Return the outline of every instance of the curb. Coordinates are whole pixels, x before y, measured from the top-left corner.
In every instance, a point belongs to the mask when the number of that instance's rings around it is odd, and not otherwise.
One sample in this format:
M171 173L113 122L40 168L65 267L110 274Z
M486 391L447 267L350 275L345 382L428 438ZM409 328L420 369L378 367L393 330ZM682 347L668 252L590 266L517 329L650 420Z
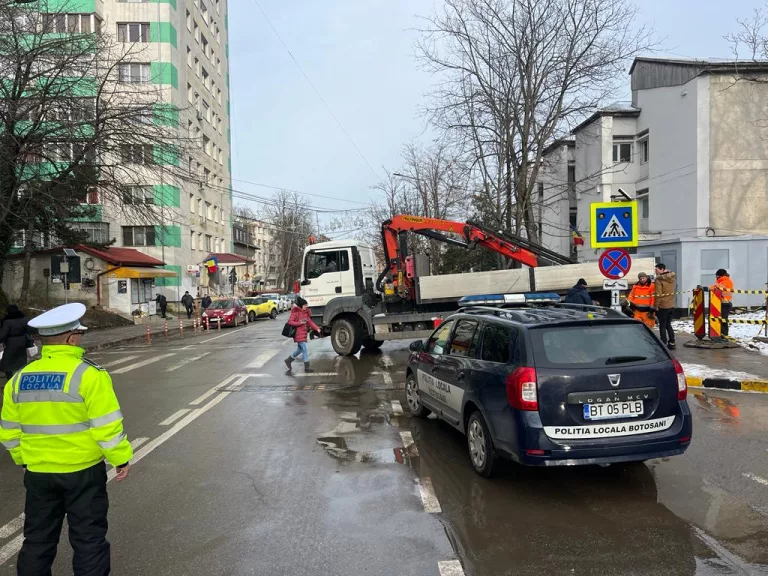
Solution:
M708 378L686 377L686 382L688 387L697 388L705 388L735 391L743 391L768 393L768 380L749 380L741 381L722 378Z

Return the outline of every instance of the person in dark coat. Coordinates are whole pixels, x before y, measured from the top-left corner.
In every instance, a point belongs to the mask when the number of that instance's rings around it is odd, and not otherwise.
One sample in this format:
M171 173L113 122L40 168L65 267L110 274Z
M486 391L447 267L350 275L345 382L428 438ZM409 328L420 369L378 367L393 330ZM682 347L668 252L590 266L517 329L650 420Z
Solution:
M293 339L297 345L297 349L284 361L290 373L294 360L301 356L304 363L305 372L312 372L309 360L309 353L307 343L309 329L320 335L320 328L311 320L311 313L307 301L299 296L296 299L287 323L296 329Z
M166 318L167 303L167 299L163 294L158 294L156 298L156 302L161 314L161 318Z
M570 304L576 304L591 305L593 304L592 300L587 291L587 282L581 277L577 282L575 286L568 290L567 294L563 302Z
M210 296L211 295L206 294L202 299L201 304L203 311L207 310L211 305L212 304L212 300Z
M10 379L13 375L27 364L27 349L31 341L27 325L28 321L22 311L15 304L8 305L7 315L3 318L0 330L0 341L4 346L3 356L0 362L0 371L5 373L6 378Z
M189 319L191 318L194 310L194 299L187 290L181 300L182 304L184 305Z

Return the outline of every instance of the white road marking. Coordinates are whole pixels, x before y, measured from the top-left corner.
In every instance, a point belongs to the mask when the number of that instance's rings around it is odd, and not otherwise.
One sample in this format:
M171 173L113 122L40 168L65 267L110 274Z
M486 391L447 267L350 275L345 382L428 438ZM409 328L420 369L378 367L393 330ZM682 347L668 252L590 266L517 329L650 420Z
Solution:
M732 553L716 540L697 527L692 527L698 538L701 540L718 556L727 563L740 569L746 576L757 576L761 573L753 569L756 565L748 563L738 556Z
M21 534L15 538L7 544L0 549L0 565L2 565L11 558L15 556L19 551L21 549L24 538L23 534Z
M335 377L340 374L334 372L333 373L327 372L313 372L309 373L303 372L299 372L297 373L293 373L292 376L299 377Z
M188 358L181 362L166 369L165 371L168 372L174 371L187 365L190 363L200 359L210 354L210 351L202 354Z
M174 353L169 353L154 357L129 365L119 369L112 371L111 374L120 374L155 363L166 358L171 357L177 355Z
M192 409L188 409L184 408L186 409L181 409L164 420L158 424L162 426L167 426L172 424L188 413Z
M411 431L403 431L405 432L400 432L400 436L402 440L404 448L408 450L412 448L415 449L415 443Z
M24 520L24 513L18 516L0 528L0 539L4 539L9 537L16 533L19 530L23 528Z
M279 349L270 349L263 352L258 356L251 362L245 367L250 368L254 368L256 369L261 368L275 356L279 351Z
M233 331L229 331L224 334L209 338L200 342L201 344L213 341L239 332L239 330L231 330Z
M131 464L134 465L191 423L200 416L215 406L232 393L229 392L222 392L204 406L198 409L193 410L171 428L158 437L151 441L146 445L135 453ZM111 469L108 473L108 482L115 477L116 473L115 469ZM221 387L220 383L217 387Z
M382 355L381 360L382 365L386 367L390 367L394 364L390 356L388 355Z
M191 402L190 401L190 405L196 406L200 404L210 397L239 376L238 374L232 374L221 382L215 386L204 393L196 399Z
M131 441L130 440L131 447L135 450L139 448L142 445L149 441L149 438L145 437L138 437Z
M430 477L422 477L418 483L420 495L424 508L427 513L441 513L441 508L435 492Z
M768 486L768 480L759 476L753 474L748 472L741 474L745 477L763 485Z
M462 567L460 561L456 560L449 561L442 561L438 562L438 567L440 576L464 576L464 572Z
M139 357L138 355L132 355L134 356L129 356L110 362L106 364L103 364L103 367L107 368L133 360Z
M393 384L392 376L389 372L385 372L382 374L385 385L389 386Z
M403 415L403 409L401 404L399 400L393 400L391 404L392 404L393 415L398 416Z

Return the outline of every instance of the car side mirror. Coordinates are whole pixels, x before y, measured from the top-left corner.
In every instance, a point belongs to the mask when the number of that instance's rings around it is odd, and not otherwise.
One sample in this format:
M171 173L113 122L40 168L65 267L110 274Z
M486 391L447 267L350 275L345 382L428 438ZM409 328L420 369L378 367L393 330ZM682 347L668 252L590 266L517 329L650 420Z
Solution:
M424 349L424 345L423 341L419 340L415 340L417 341L412 342L409 347L410 351L415 352L420 352Z
M299 284L302 286L306 286L311 284L311 281L307 279L305 279Z

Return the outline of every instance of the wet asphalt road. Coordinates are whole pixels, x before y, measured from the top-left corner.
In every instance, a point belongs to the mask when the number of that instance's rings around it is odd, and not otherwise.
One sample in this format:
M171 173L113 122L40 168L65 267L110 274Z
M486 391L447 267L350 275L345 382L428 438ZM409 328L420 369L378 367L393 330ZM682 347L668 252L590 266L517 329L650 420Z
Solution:
M768 574L768 395L693 391L689 400L694 417L694 443L684 456L635 465L606 468L527 469L507 464L500 477L489 481L476 476L468 463L464 437L441 422L399 415L397 402L406 407L402 386L408 345L386 345L381 353L353 358L336 357L327 341L310 342L316 375L286 375L281 361L292 348L280 335L281 320L174 341L117 349L94 356L112 372L130 438L137 443L137 462L127 483L110 484L110 534L114 574L191 575L456 575L456 559L467 575L629 575L652 574L687 575ZM0 576L15 574L15 553L21 538L17 518L23 507L22 475L4 451L0 456ZM64 533L54 574L70 573L71 553Z

